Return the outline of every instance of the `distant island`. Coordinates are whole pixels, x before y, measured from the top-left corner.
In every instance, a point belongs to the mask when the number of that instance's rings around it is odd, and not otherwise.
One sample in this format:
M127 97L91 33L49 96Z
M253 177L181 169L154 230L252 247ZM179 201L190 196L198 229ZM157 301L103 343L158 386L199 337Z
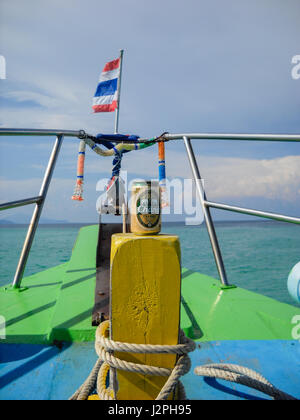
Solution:
M0 225L10 225L15 223L13 222L8 220L2 219L4 220L0 220Z

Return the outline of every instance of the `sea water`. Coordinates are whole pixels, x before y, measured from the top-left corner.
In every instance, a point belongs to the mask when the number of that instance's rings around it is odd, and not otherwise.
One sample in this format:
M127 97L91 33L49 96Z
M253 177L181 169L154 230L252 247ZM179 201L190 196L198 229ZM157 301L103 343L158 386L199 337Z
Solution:
M295 264L300 261L300 227L294 225L269 222L220 222L215 225L220 244L228 277L230 283L264 295L269 296L282 302L294 304L287 291L287 280L289 273ZM29 275L63 263L68 262L81 225L62 224L60 225L41 225L38 229L26 269L25 275ZM182 252L182 266L194 271L198 271L217 278L218 276L207 232L205 226L186 226L178 224L165 224L162 232L175 234L180 237ZM27 230L27 226L10 225L6 226L0 225L0 286L11 283Z

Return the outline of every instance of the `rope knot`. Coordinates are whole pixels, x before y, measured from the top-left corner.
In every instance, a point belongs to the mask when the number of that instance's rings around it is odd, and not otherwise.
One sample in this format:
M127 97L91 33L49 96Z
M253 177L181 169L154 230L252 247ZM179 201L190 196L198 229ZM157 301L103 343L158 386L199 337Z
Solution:
M191 367L191 362L188 353L194 351L196 347L194 341L185 336L184 332L181 329L180 334L179 344L175 345L151 345L127 343L113 341L108 338L109 325L109 321L105 321L97 328L96 332L95 349L99 358L95 366L87 380L71 398L78 400L87 399L96 386L98 395L101 400L112 400L116 399L114 391L110 388L106 388L106 381L110 368L147 375L168 377L167 381L155 400L166 400L178 385L179 399L186 399L184 388L180 381L180 377L188 373ZM174 369L170 369L147 365L129 362L125 361L114 356L114 351L128 353L153 354L177 354L179 357Z

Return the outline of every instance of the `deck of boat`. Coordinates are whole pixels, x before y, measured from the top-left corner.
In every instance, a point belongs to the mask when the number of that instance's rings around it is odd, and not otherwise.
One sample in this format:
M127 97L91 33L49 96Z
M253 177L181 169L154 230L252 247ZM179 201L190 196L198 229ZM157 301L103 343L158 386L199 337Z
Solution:
M0 291L0 302L1 314L6 320L6 340L0 340L0 399L67 399L86 377L91 369L96 359L93 344L96 327L92 326L92 314L95 302L96 270L96 252L99 226L91 226L81 229L69 262L25 278L23 282L24 289L18 292L3 288ZM291 333L293 326L291 322L294 316L300 314L299 308L281 303L269 298L238 288L223 288L216 279L183 268L182 285L181 325L187 335L199 343L200 347L191 355L193 367L212 362L226 362L242 364L258 371L264 375L279 388L300 398L300 377L299 373L300 343L292 340ZM223 399L266 398L257 392L240 386L196 377L192 370L183 379L190 399Z

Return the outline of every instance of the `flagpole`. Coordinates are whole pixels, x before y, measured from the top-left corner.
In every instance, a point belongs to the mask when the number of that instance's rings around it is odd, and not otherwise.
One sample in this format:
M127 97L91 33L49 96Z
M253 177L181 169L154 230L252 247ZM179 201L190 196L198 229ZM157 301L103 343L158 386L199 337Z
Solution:
M117 107L115 115L115 128L114 130L115 134L118 134L119 122L119 117L120 101L121 87L122 69L123 61L123 57L124 49L120 50L120 73L118 81L118 92L117 103Z

